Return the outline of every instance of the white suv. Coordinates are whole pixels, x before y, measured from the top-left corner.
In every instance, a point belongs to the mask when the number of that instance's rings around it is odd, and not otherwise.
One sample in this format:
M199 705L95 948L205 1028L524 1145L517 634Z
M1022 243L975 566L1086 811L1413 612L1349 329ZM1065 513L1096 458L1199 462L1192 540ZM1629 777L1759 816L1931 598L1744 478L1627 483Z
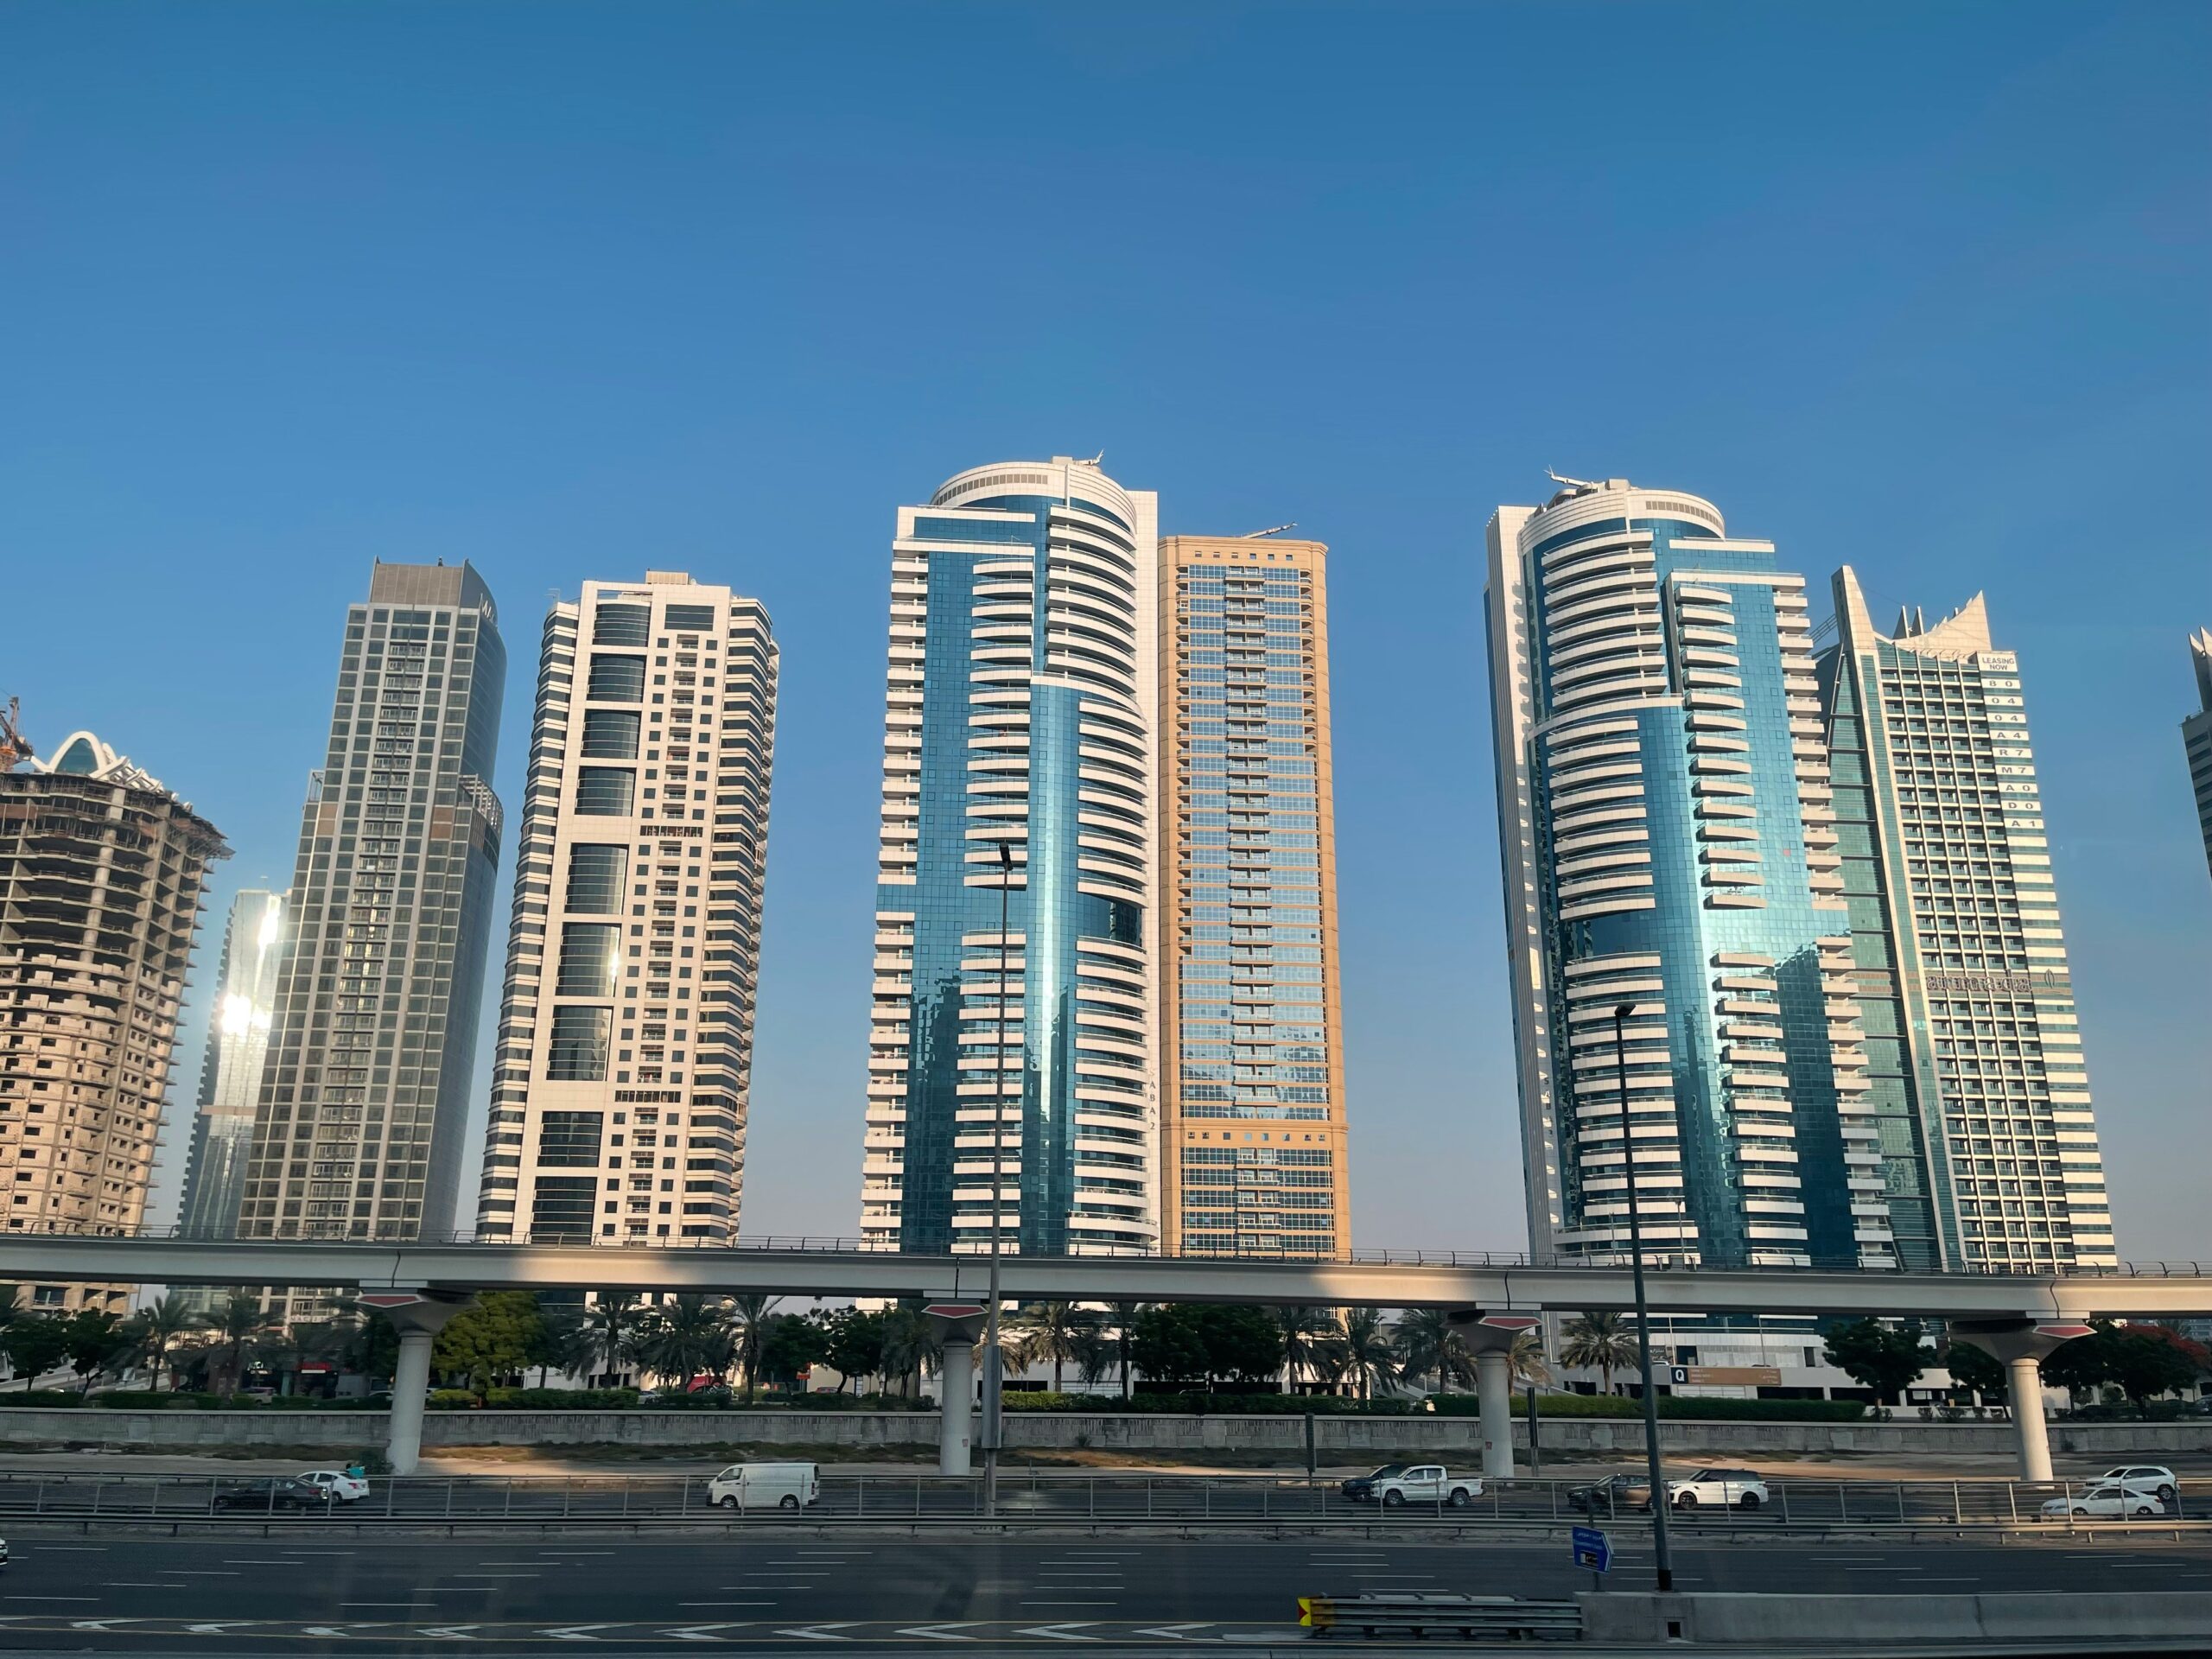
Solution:
M1758 1509L1769 1500L1770 1493L1765 1481L1754 1471L1740 1468L1711 1467L1699 1470L1685 1478L1668 1481L1669 1502L1678 1510L1693 1510L1705 1504L1749 1510Z
M2120 1483L2128 1486L2148 1489L2153 1492L2163 1504L2171 1508L2175 1503L2177 1494L2177 1484L2173 1471L2162 1465L2123 1465L2107 1470L2095 1478L2101 1483Z

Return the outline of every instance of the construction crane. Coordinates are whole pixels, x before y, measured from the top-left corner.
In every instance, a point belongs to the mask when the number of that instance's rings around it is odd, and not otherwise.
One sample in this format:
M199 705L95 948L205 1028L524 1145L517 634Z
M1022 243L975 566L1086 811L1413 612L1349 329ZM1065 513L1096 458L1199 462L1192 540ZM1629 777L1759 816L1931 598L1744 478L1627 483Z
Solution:
M1238 539L1262 539L1280 534L1297 527L1295 520L1241 536Z
M20 707L19 699L10 696L4 714L0 714L0 771L10 770L18 763L33 759L35 752L29 741L22 734L19 724Z

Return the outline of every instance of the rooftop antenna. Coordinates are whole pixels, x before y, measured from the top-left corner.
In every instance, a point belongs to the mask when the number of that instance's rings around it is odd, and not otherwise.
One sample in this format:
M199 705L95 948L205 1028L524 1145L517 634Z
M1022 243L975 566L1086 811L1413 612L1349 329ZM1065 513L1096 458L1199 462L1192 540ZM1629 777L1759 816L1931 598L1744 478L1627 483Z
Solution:
M1246 534L1236 539L1262 539L1277 535L1297 527L1295 520Z
M1546 472L1548 478L1556 484L1579 488L1593 489L1599 487L1594 481L1576 479L1560 474L1548 467Z

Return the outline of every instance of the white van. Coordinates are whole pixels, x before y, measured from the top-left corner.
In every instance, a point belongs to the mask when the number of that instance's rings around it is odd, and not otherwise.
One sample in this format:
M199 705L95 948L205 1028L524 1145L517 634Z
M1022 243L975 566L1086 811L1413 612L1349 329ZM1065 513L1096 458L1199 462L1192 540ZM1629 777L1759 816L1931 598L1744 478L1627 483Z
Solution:
M716 1474L709 1484L709 1503L742 1511L775 1508L795 1510L817 1503L820 1493L817 1465L799 1462L763 1462L732 1465Z

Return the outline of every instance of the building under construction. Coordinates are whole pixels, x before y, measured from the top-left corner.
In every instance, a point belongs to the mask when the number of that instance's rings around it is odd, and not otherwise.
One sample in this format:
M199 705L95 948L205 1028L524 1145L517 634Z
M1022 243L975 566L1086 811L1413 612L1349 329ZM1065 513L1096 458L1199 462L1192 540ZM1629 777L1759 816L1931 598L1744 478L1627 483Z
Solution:
M143 1218L186 980L211 863L230 853L219 832L183 801L90 733L76 732L47 759L0 772L0 1153L14 1176L1 1203L6 1231L69 1229L103 1232L132 1230ZM67 1310L86 1303L122 1312L127 1287L30 1286L26 1298L33 1306ZM6 762L28 755L10 731Z

